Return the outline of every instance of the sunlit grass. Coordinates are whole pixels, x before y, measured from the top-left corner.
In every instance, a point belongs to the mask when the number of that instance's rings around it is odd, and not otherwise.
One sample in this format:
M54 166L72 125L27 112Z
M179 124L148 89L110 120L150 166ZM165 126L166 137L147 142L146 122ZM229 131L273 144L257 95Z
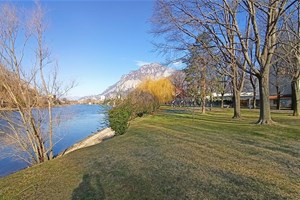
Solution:
M15 174L5 178L0 179L0 198L9 199L13 198L30 199L84 199L106 198L110 199L297 199L300 195L300 119L292 117L289 112L279 112L273 113L273 118L277 123L271 126L264 126L256 125L258 110L242 110L242 120L231 120L232 109L215 110L202 116L198 110L173 108L164 107L159 113L134 120L126 134L85 149L79 150L63 157Z

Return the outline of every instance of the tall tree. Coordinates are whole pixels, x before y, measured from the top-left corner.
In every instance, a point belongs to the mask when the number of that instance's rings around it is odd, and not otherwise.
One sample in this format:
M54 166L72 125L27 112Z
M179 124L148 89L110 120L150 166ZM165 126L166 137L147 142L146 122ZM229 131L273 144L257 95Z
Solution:
M231 86L230 84L230 80L229 80L230 78L226 75L222 73L218 73L218 76L216 78L217 83L216 84L216 88L215 92L216 92L221 95L221 103L220 107L223 108L224 108L224 97L225 93L229 93L231 91L229 90Z
M11 146L11 150L14 150L13 155L25 161L30 165L38 163L44 162L53 158L53 128L55 121L52 117L52 111L55 101L63 94L73 87L73 82L65 88L61 88L64 84L58 81L57 73L49 61L49 53L44 47L44 36L45 28L43 22L44 12L38 3L33 13L31 13L27 10L23 12L17 7L12 4L7 5L2 4L0 8L0 67L2 78L1 85L4 89L10 102L14 105L15 112L0 112L0 116L4 123L1 123L0 132L5 133L6 144ZM24 65L24 59L29 60L36 60L36 63L31 66ZM36 44L36 55L32 58L32 46ZM38 107L47 105L48 109L36 109ZM25 16L31 16L30 21L25 21Z
M297 29L295 36L295 50L296 63L294 68L293 79L293 83L292 81L293 87L293 92L294 96L293 101L293 111L294 109L293 115L296 116L300 116L300 1L298 1L298 9L297 7L298 12Z
M270 90L271 92L275 92L276 94L276 109L279 110L281 109L281 97L286 91L287 86L291 85L290 76L288 73L288 69L290 69L286 66L285 65L286 63L281 59L279 59L275 62L274 62L270 71ZM274 59L278 58L277 57L275 54Z
M215 63L220 62L226 62L223 71L226 71L226 75L231 78L234 94L234 118L240 118L240 94L243 87L243 83L245 75L244 71L240 70L238 66L245 69L246 63L241 56L241 53L237 51L236 33L233 30L233 18L227 9L217 9L218 1L190 0L185 1L173 0L168 1L164 0L159 0L156 5L157 7L152 20L154 25L153 32L158 35L163 35L166 42L166 44L159 44L158 47L164 50L173 50L177 51L188 50L188 47L195 43L201 44L201 48L205 50L210 57ZM210 43L206 44L205 38L198 37L198 36L204 34L209 35ZM233 4L237 14L238 3ZM210 16L206 14L210 12ZM220 60L220 54L222 58ZM227 23L226 26L223 24Z
M289 72L288 74L291 76L292 102L293 116L300 116L300 1L298 1L295 12L291 13L287 16L285 16L284 24L284 28L285 32L281 35L280 40L281 45L280 46L280 52L281 62L288 66Z
M198 47L197 47L192 46L190 52L191 50L191 54L190 56L187 60L187 67L185 68L186 80L188 87L188 95L192 97L192 101L194 101L194 103L200 103L201 105L201 110L204 115L206 111L206 107L207 85L207 71L208 63L207 59L203 54L199 54L198 49L199 51Z
M287 0L278 0L260 1L244 0L241 5L245 8L246 13L249 17L253 33L253 37L244 38L237 17L234 21L234 29L236 33L242 49L245 59L253 72L258 79L259 84L260 104L260 116L258 122L260 124L269 124L273 122L271 118L269 96L269 79L270 69L272 65L272 60L278 40L279 26L279 22L283 15L293 3ZM246 43L250 40L254 41L254 47L255 57L257 61L258 66L251 60L250 55L251 53ZM225 8L230 10L229 4L225 1Z
M223 56L223 60L231 66L231 74L233 79L234 97L240 97L236 86L241 85L236 81L245 78L244 72L252 73L257 77L259 83L260 105L260 115L257 124L268 124L272 123L269 98L269 74L275 49L278 42L278 34L280 33L279 22L282 18L284 14L289 12L297 0L269 0L265 1L243 0L219 0L215 1L209 0L188 0L184 1L174 0L159 0L157 4L157 16L164 19L154 21L161 26L157 27L156 33L165 34L169 40L171 38L175 40L179 37L181 44L189 43L191 39L187 38L197 38L197 33L205 31L209 33L213 39L215 46ZM239 117L239 98L234 101L236 103L234 117ZM253 42L254 49L249 48L249 42ZM251 55L254 51L255 60L251 60ZM167 48L171 45L165 45L164 48ZM163 26L162 22L168 24ZM243 72L238 72L240 68ZM185 34L185 37L180 37Z

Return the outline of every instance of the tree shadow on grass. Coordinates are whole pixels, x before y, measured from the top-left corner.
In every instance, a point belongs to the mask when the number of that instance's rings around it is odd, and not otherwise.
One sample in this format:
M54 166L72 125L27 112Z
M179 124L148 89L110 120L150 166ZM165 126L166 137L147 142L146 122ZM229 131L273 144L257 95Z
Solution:
M72 200L83 200L81 199L90 200L100 200L105 199L105 194L102 186L100 181L100 177L99 175L95 175L85 174L82 179L82 181L77 188L74 189L72 195Z

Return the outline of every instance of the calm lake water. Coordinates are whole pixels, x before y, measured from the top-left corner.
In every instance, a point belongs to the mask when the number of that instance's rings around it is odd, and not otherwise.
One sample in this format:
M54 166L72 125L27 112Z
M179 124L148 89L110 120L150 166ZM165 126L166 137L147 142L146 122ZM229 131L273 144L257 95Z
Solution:
M100 130L107 127L107 110L110 108L106 106L94 105L71 105L69 106L53 108L55 109L53 111L54 115L58 113L62 120L61 121L59 127L54 130L55 134L54 141L59 141L54 147L54 155L58 154L67 148L80 141L98 130ZM2 177L27 167L27 165L25 162L11 158L0 158L0 177ZM9 151L9 149L2 149L2 151Z

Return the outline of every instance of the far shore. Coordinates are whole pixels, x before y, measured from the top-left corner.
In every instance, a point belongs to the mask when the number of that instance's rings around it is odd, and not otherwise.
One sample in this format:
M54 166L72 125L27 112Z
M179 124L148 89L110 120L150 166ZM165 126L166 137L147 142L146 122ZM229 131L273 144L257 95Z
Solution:
M0 107L0 111L18 111L18 108L10 107ZM78 105L76 104L62 104L58 105L53 105L52 108L55 108L68 106L73 105ZM33 107L33 109L36 108L47 108L47 106L42 107L44 106L36 106L38 107Z

